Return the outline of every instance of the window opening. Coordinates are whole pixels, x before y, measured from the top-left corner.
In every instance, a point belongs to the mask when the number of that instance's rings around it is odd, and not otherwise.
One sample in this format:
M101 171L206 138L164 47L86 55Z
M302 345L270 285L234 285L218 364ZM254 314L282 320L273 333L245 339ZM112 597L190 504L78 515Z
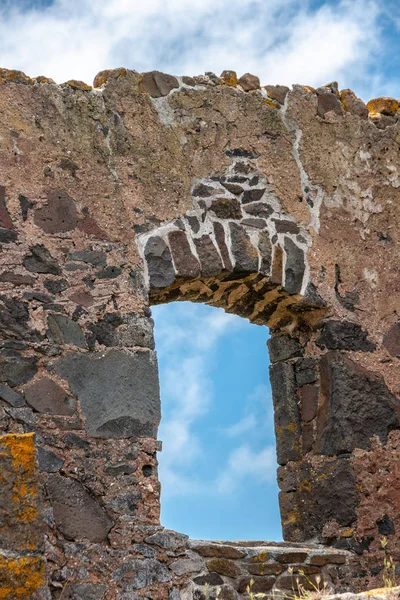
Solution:
M176 302L152 308L155 325L156 348L158 353L161 392L162 418L159 437L163 442L163 450L159 457L159 475L162 486L161 507L161 522L165 527L179 531L198 539L282 539L276 478L276 458L272 399L268 373L267 328L251 324L246 320L217 308L188 302Z

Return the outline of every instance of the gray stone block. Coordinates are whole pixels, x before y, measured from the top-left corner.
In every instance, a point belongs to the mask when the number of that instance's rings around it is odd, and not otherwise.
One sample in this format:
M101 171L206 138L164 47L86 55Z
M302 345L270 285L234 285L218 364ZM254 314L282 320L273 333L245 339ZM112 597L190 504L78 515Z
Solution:
M80 401L81 408L86 420L85 427L89 436L104 438L156 437L160 418L160 406L159 387L156 354L152 351L131 351L118 349L88 354L72 353L58 360L55 364L55 370L60 376L68 381L71 390Z

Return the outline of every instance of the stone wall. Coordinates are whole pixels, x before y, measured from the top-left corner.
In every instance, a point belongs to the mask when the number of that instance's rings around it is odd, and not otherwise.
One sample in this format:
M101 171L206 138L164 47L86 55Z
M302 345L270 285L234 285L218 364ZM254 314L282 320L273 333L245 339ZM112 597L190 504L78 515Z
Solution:
M222 589L225 598L245 597L248 578L254 576L256 589L272 590L293 583L285 564L337 587L358 589L379 582L385 551L400 563L398 486L400 358L399 290L400 114L397 100L381 98L365 104L349 90L339 91L335 83L320 88L265 86L248 73L238 80L233 72L192 78L119 69L98 74L93 88L75 80L59 85L43 77L32 79L19 72L0 70L0 361L0 475L7 491L1 498L0 598L109 600L201 598L203 581ZM271 329L270 352L283 534L290 546L261 543L197 543L159 526L158 429L161 412L151 304L187 299L217 306Z

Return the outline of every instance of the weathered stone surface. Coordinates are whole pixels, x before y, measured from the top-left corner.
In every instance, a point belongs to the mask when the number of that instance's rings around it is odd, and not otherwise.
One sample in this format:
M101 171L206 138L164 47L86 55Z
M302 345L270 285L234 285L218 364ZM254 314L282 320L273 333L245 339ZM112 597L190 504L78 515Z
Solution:
M236 223L229 223L232 243L231 244L231 248L235 261L235 269L240 271L257 272L258 268L259 257L257 251L251 243L248 235L245 229Z
M233 267L232 268L232 263L229 255L229 251L226 242L224 226L218 222L214 222L214 232L216 241L223 261L224 267L226 270L231 271Z
M23 263L27 270L36 273L47 273L57 275L62 274L59 266L55 260L50 254L47 248L40 244L36 245L31 247L30 250L31 254L25 257Z
M296 359L295 365L296 381L298 386L302 386L306 384L310 384L315 382L318 377L317 367L317 363L316 359L309 357L304 358Z
M201 544L197 544L193 541L190 546L203 557L210 557L232 559L242 559L245 555L243 551L233 546L226 545L212 544L207 543Z
M73 199L64 191L54 191L49 194L47 200L47 205L41 208L35 210L34 219L35 224L47 233L52 234L66 232L75 229L78 221L76 205Z
M178 276L186 278L193 278L200 275L200 264L193 254L185 232L183 231L174 231L168 234L168 239L172 253L175 268Z
M42 472L54 473L60 470L64 463L64 459L59 458L56 454L49 450L42 447L43 446L37 446L39 470Z
M393 521L386 515L385 515L381 518L383 519L378 519L377 523L378 527L378 531L380 535L384 536L393 535L395 534L395 529Z
M311 385L305 385L300 388L301 408L301 413L302 421L306 422L310 421L315 418L317 412L318 400L318 387Z
M135 559L127 561L118 569L113 573L113 578L117 581L122 581L125 591L132 591L152 585L154 583L163 583L171 581L171 575L167 567L158 561L153 559Z
M122 268L118 266L113 266L109 265L111 266L107 266L96 273L96 277L99 279L114 279L118 277L122 272Z
M220 575L219 575L215 573L210 573L208 574L199 576L194 578L193 581L198 585L199 585L203 586L207 584L210 586L222 585L224 582Z
M201 274L204 276L211 276L217 274L222 268L221 258L211 238L207 235L203 235L202 237L194 240L197 252L201 265Z
M239 78L238 83L243 89L243 90L247 92L248 91L255 90L260 88L260 81L258 77L249 73L246 73Z
M306 463L301 466L300 481L303 482L300 486L298 494L296 494L298 506L302 506L301 524L304 534L304 539L320 538L324 524L333 519L342 527L351 527L356 519L356 511L359 500L359 496L355 481L355 477L351 462L347 457L340 457L333 460L327 460L316 467ZM283 523L289 515L283 513Z
M375 350L375 344L368 339L368 332L362 330L359 324L353 322L329 320L325 323L321 334L316 342L319 347L331 350L343 350L369 352Z
M37 371L37 357L26 357L15 351L11 351L4 350L0 352L0 381L8 384L9 386L14 387L28 382L33 378Z
M63 597L66 600L102 600L104 596L107 591L107 586L104 584L83 583L79 584L67 585L63 590Z
M174 531L168 530L164 530L156 533L148 537L145 541L150 544L155 545L167 550L176 550L179 548L186 546L188 540L188 536L183 534L178 533Z
M322 402L319 408L316 449L322 454L334 455L352 451L355 448L369 448L372 436L378 436L382 443L386 442L389 431L399 427L397 412L398 402L395 396L389 391L380 377L366 370L338 352L328 352L323 358L321 364L321 396Z
M177 576L181 576L189 574L196 573L200 572L204 567L204 560L197 556L198 557L179 559L171 564L171 569Z
M269 351L270 359L272 363L283 361L295 356L300 356L303 352L303 348L297 339L287 335L274 335L268 339L267 345Z
M299 460L301 457L301 449L299 444L300 432L300 422L293 366L288 363L277 363L270 366L270 377L274 407L275 421L275 429L277 448L277 459L279 464L285 464L291 460Z
M291 239L286 237L284 244L284 248L286 253L285 276L285 289L290 294L295 294L301 291L305 267L304 260L304 253Z
M250 204L245 204L243 207L244 211L249 214L261 218L268 219L273 212L273 208L270 206L262 202L255 202Z
M49 329L47 335L50 340L58 344L70 344L82 348L87 348L85 337L78 323L61 314L50 314L48 317L48 325Z
M10 434L0 436L0 477L1 483L0 506L0 544L2 551L26 554L30 552L40 552L43 547L43 531L39 509L39 485L34 438L33 434L18 435Z
M269 98L270 98L277 101L281 104L283 105L285 101L285 99L287 95L290 90L287 86L279 85L266 85L265 88L268 94Z
M135 515L137 510L137 506L141 496L140 490L135 491L130 491L130 492L121 494L113 499L112 501L107 504L107 509L112 511L121 515Z
M106 266L107 258L105 252L87 249L82 251L75 251L68 255L68 259L79 262L87 263L97 267L102 267Z
M60 293L68 288L68 281L64 279L47 279L44 281L44 285L49 292L53 294L57 294Z
M391 356L395 357L400 358L400 323L395 323L389 330L385 335L383 339L383 344L384 346Z
M140 87L142 91L149 93L152 97L157 98L167 96L172 89L180 87L177 80L174 76L157 71L153 71L149 72L143 73L143 78Z
M238 200L231 198L217 198L211 202L210 210L214 212L217 217L221 219L241 219L242 215L240 205Z
M108 347L118 346L129 347L141 347L154 349L153 320L139 314L131 314L107 313L103 319L89 325L89 329L93 332L98 343L102 344Z
M72 353L56 362L55 369L60 376L68 381L70 388L79 401L86 420L85 429L91 437L119 438L144 436L155 437L160 419L159 389L156 358L153 351L130 351L117 349L99 353L87 354Z
M236 86L238 81L237 79L237 75L235 71L228 70L224 70L221 74L220 76L223 80L226 85L232 86Z
M218 573L218 574L232 578L236 577L241 573L240 569L234 562L224 558L215 558L207 562L207 567L210 572Z
M214 192L214 188L211 186L200 183L194 187L192 191L192 195L196 197L202 197L202 198L211 196Z
M31 286L35 281L35 279L27 274L25 275L14 273L9 271L5 271L0 274L0 282L4 282L11 283L17 286Z
M159 237L153 237L148 240L145 249L145 255L148 267L148 273L150 280L150 286L153 288L162 288L171 284L175 279L175 274L172 262L171 253L165 241Z
M50 474L46 486L46 487L54 513L54 518L56 525L59 530L67 539L72 540L88 539L92 542L100 542L104 540L113 525L113 522L95 498L88 493L79 481L56 474Z
M339 97L343 107L345 111L358 116L363 119L368 119L368 109L365 103L359 98L349 89L345 89L340 91Z
M6 385L0 383L0 398L6 402L11 406L16 408L24 406L25 404L24 398L20 394L16 392Z
M270 592L276 580L276 578L272 576L262 577L254 576L252 577L245 577L240 580L237 588L239 593L242 594L246 592L252 579L253 582L251 589L254 594L266 594Z
M343 111L341 103L337 96L333 93L325 93L318 96L318 105L317 112L318 116L324 118L327 112L332 112L338 115L342 115Z
M280 220L274 219L273 221L275 226L276 232L279 233L287 233L298 234L300 231L299 227L296 222L282 219Z
M44 377L24 388L24 392L26 401L35 411L42 413L62 415L69 416L73 415L76 409L75 402L65 391L61 386L48 377Z
M256 202L260 200L263 196L265 191L266 191L264 187L263 189L256 189L246 190L243 194L242 199L241 199L243 204L246 204L252 202Z
M272 254L272 247L269 234L265 231L260 233L259 240L259 252L261 257L261 261L260 272L265 275L269 275L271 270Z

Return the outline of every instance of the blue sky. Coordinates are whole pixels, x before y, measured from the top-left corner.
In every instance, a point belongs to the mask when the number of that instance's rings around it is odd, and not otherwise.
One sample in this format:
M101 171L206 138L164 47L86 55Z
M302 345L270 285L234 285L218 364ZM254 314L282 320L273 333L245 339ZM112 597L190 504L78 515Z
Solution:
M257 74L263 84L287 84L299 83L317 86L337 79L341 88L351 88L366 101L381 94L400 98L400 2L394 0L184 0L0 0L1 35L0 40L0 67L24 70L29 76L46 75L60 83L69 79L80 79L90 84L99 70L123 66L141 71L156 69L178 75L194 75L209 71L236 70L239 76L247 71ZM163 524L196 537L235 539L241 538L280 539L281 533L278 513L271 394L268 379L267 330L207 306L178 303L154 308L157 347L159 354L163 415L160 437L165 443L160 459L160 473L163 486Z

